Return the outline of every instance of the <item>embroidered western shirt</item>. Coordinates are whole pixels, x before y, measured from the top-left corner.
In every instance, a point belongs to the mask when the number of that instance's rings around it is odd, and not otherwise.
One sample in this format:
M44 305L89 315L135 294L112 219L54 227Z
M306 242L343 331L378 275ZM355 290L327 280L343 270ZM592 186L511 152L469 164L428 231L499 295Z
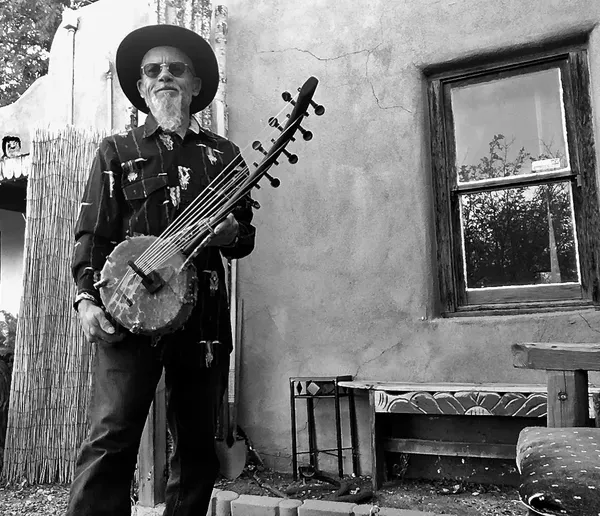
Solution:
M149 114L144 125L127 132L105 138L100 144L93 162L76 226L72 271L78 292L90 294L100 303L99 293L94 285L107 258L117 244L129 236L144 235L158 236L228 165L245 166L236 145L228 140L201 128L194 117L183 140L177 135L163 131ZM255 229L252 225L252 201L248 194L236 206L233 213L239 224L238 238L232 247L204 247L194 259L199 281L198 305L202 306L209 302L220 307L217 312L226 307L227 300L224 285L224 272L220 253L227 258L242 258L251 252L254 246ZM215 278L218 278L220 302L216 304L208 298L215 295ZM208 337L217 339L219 332L213 327Z

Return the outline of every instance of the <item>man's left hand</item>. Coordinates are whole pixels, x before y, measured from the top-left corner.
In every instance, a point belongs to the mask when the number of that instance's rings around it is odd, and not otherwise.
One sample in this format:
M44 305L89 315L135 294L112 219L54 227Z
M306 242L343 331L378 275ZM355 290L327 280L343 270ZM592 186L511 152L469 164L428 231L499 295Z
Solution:
M221 223L217 225L214 231L214 235L209 235L206 240L206 246L230 246L238 235L239 229L239 224L233 215L234 214L229 214Z

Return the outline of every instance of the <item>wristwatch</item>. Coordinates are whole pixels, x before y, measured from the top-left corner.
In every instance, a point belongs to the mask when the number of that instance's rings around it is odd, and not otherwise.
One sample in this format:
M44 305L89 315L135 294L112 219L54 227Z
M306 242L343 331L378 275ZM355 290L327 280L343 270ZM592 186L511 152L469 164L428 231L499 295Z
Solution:
M81 301L86 300L93 302L95 305L100 306L98 299L95 296L88 292L82 292L78 294L77 294L74 300L73 305L74 310L76 311L78 310L78 306Z

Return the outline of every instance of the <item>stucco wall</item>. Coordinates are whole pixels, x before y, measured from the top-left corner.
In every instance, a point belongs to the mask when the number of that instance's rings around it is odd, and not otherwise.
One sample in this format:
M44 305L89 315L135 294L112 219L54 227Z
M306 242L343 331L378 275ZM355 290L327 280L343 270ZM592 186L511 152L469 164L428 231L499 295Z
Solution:
M567 33L590 30L600 19L600 4L595 0L508 0L389 2L372 0L307 0L303 2L226 0L229 12L227 90L230 137L245 148L279 108L281 91L292 91L312 74L321 80L315 99L327 107L324 117L310 116L305 125L315 133L314 141L294 143L290 148L300 155L300 163L275 170L283 182L277 191L265 186L254 194L263 207L255 214L258 237L255 253L240 261L240 289L245 309L240 422L267 463L283 471L290 468L289 401L286 382L289 376L352 374L359 379L480 382L544 382L544 375L513 369L509 345L520 340L597 342L600 317L594 310L534 315L441 319L435 316L436 290L435 247L424 70L426 66L555 38ZM128 122L127 105L114 78L112 91L108 75L118 42L131 29L157 19L150 0L103 0L82 9L75 41L74 121L77 125L119 130ZM71 34L62 27L57 33L51 53L51 67L38 102L44 102L44 120L66 124L70 98ZM594 106L600 105L600 36L594 31L589 45ZM369 456L365 399L359 401L361 463L368 472ZM322 440L332 437L324 402L318 405ZM255 158L253 151L244 151L249 162ZM112 96L112 114L109 119L109 92ZM600 124L597 107L593 119Z
M14 315L18 313L22 288L23 260L24 233L25 221L21 213L10 211L0 209L0 244L1 248L0 261L0 310L5 310Z
M361 379L416 381L517 382L545 381L543 375L513 369L509 346L516 341L598 341L600 318L595 311L516 316L443 319L434 317L436 269L425 82L422 70L427 66L535 42L590 28L600 20L600 5L593 0L547 1L390 2L357 0L336 2L335 9L327 0L253 2L251 8L242 0L228 0L229 14L228 101L230 108L230 137L244 146L265 122L283 90L294 88L312 74L321 80L316 97L328 110L320 120L312 116L306 121L317 137L311 142L294 145L300 155L299 165L281 167L282 186L278 189L263 188L255 194L263 207L255 214L258 233L257 251L241 262L242 291L246 306L241 422L265 456L281 467L289 467L289 399L285 388L288 376L352 374ZM593 32L590 47L593 94L596 107L600 97L600 39ZM363 399L359 408L362 464L368 470L367 413Z
M0 140L6 136L16 136L20 138L21 142L21 153L24 154L31 152L31 129L32 121L44 119L44 109L45 103L40 100L45 93L44 84L48 76L43 76L34 82L21 96L17 102L0 108Z
M122 93L114 71L114 54L119 43L128 32L140 26L156 22L156 13L152 0L102 0L75 11L65 10L62 22L55 35L51 48L48 74L34 83L18 101L11 105L0 108L0 134L17 131L27 140L36 127L61 127L71 124L84 128L92 128L109 131L122 129L129 122L128 103ZM69 24L77 27L76 31L69 31Z

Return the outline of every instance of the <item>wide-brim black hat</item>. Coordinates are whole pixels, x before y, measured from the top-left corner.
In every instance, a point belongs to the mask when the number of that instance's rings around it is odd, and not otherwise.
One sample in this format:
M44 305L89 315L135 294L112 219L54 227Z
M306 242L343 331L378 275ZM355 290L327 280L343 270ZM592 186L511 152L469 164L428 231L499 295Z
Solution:
M200 93L192 99L190 109L191 113L199 112L210 104L217 92L219 81L219 73L217 60L212 48L208 42L196 33L183 27L165 24L147 26L134 30L123 39L116 52L116 71L123 92L134 106L144 113L148 113L149 109L144 100L139 94L137 83L140 78L140 69L143 57L150 49L160 46L169 46L178 48L186 54L192 61L196 75L202 81Z

